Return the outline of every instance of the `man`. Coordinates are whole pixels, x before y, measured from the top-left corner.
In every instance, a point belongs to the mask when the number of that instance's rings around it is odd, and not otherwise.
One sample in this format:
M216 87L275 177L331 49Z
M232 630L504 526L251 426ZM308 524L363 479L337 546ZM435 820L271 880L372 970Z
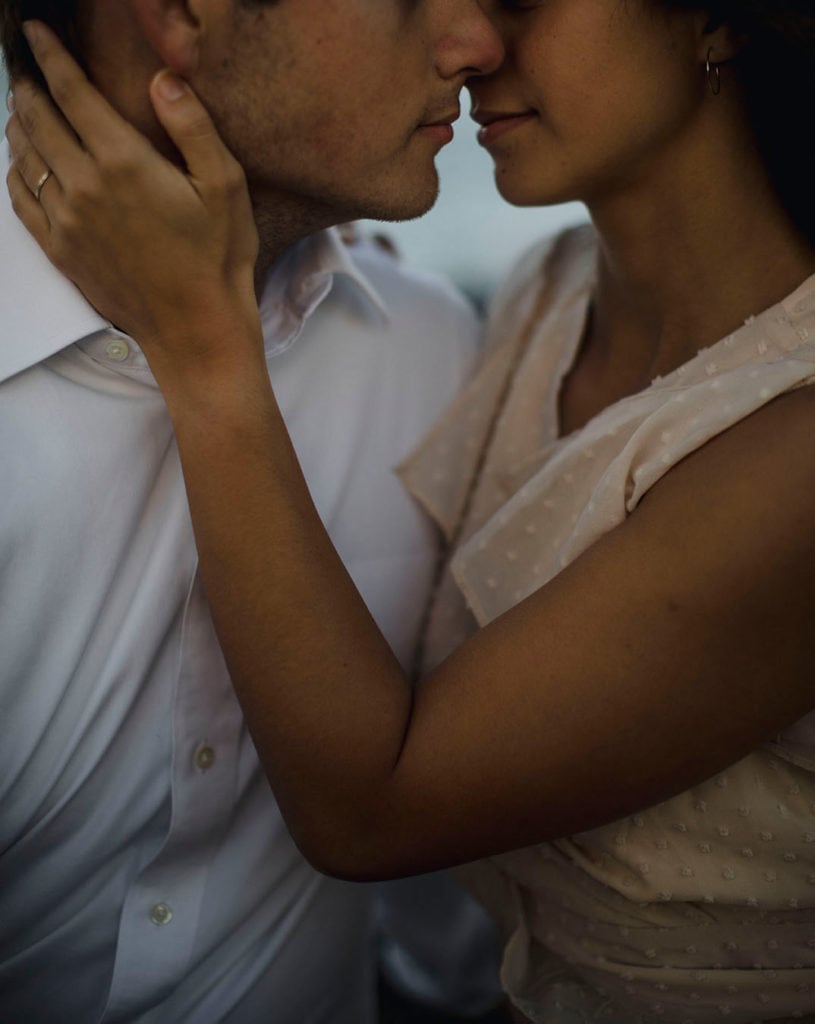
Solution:
M138 347L103 320L45 260L13 216L4 189L0 194L0 709L0 1019L10 1024L66 1022L364 1024L374 1019L369 889L325 879L308 867L291 842L260 770L217 645L200 581L177 454L164 404ZM476 0L79 0L3 1L0 30L11 75L32 68L19 30L22 16L39 15L59 29L111 103L172 156L148 105L147 84L158 67L169 66L192 81L247 173L261 242L258 275L267 351L278 396L318 507L342 556L401 659L410 659L433 574L435 537L388 471L413 445L467 374L477 328L468 310L438 283L408 275L371 247L359 246L353 258L327 227L355 217L416 217L432 205L438 188L433 158L446 139L465 78L494 69L502 58L500 43ZM56 179L29 183L43 203Z

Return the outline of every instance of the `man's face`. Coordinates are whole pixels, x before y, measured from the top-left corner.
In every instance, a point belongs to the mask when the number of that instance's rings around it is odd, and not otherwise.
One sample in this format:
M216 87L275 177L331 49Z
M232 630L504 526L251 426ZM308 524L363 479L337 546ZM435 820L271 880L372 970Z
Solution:
M364 216L394 219L416 217L432 206L439 186L433 159L452 134L446 126L458 113L460 89L469 76L493 70L502 60L502 44L477 0L284 0L247 8L232 0L212 0L202 36L198 70L190 80L209 107L224 138L245 168L256 205L287 204L294 209L324 208L327 222Z

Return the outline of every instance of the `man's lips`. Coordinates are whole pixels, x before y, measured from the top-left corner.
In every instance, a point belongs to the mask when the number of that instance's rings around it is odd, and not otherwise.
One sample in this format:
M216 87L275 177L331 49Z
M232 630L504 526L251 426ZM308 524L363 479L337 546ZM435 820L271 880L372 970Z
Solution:
M451 126L460 116L460 109L457 107L448 112L444 113L437 117L433 116L428 121L421 123L419 127L434 127L444 125Z
M456 109L437 117L431 114L432 119L422 123L418 126L418 130L423 134L435 139L435 140L445 144L452 141L454 133L452 125L460 116L460 111L457 107Z
M503 135L536 117L536 112L530 109L519 111L492 111L473 109L472 118L481 126L477 136L480 144L486 147Z

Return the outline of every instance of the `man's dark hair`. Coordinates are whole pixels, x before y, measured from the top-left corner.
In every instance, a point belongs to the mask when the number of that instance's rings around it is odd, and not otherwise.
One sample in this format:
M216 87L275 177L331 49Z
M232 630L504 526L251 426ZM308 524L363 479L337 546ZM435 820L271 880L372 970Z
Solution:
M46 23L58 34L74 57L85 66L85 29L88 12L89 0L0 0L0 46L3 52L5 65L10 78L29 76L42 83L42 79L21 29L22 23L30 19L37 19ZM271 4L277 0L239 0L242 6L257 7Z
M84 18L86 14L86 0L0 0L0 43L2 47L6 69L10 78L26 76L42 81L41 77L21 29L22 23L29 19L39 19L48 24L60 37L74 56L82 63L84 55Z

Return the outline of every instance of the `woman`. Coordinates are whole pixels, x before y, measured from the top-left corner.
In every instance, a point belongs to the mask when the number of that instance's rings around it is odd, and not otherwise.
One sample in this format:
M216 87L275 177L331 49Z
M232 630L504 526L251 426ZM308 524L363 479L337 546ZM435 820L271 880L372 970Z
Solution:
M468 873L507 932L503 979L513 1000L533 1022L815 1020L815 731L810 612L815 596L815 490L810 452L815 441L815 224L806 163L792 160L793 104L810 99L815 13L803 2L697 4L644 0L535 0L494 9L509 54L504 68L470 86L501 193L517 204L585 200L595 226L542 245L521 262L496 305L482 371L454 409L401 472L459 546L439 591L428 641L432 662L460 643L412 692L354 590L318 523L269 387L253 300L244 193L218 184L228 161L214 136L183 131L202 112L188 88L170 102L154 82L155 110L190 167L189 189L134 138L121 155L123 175L94 167L53 117L49 162L64 188L48 202L53 222L31 195L42 173L16 121L11 134L19 167L9 178L17 210L48 253L110 318L143 344L174 418L213 616L258 749L287 821L307 856L326 871L358 879L395 876L483 858ZM47 78L60 74L64 109L89 148L100 101L53 48L35 46ZM126 240L146 224L155 235L169 206L189 257L199 238L203 271L181 276L174 232L166 228L149 254ZM138 190L139 225L122 224L115 188ZM64 186L80 163L86 176L78 217ZM216 298L204 320L191 280L208 280ZM223 238L228 274L202 243ZM37 106L40 126L48 111L27 93L17 101ZM462 593L483 629L465 641L473 626Z

